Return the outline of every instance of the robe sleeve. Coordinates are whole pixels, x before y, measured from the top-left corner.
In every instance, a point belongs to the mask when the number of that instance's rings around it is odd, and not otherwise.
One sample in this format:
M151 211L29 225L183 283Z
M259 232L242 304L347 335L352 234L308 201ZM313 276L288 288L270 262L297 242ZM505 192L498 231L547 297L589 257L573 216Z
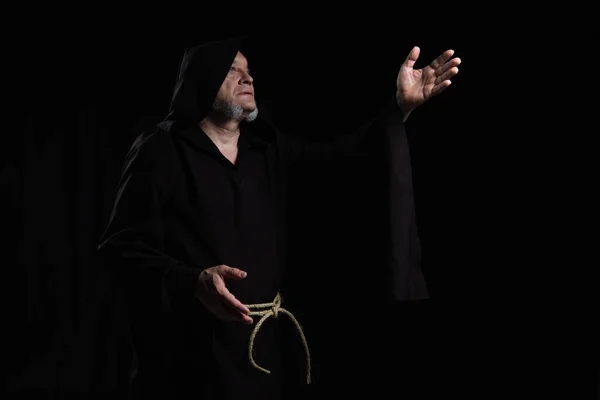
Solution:
M127 154L110 219L98 246L98 250L103 266L120 281L125 283L136 300L156 309L168 312L178 305L189 303L194 300L194 293L198 277L202 269L189 266L168 254L164 250L165 227L161 215L173 183L173 177L178 176L175 171L177 159L174 147L167 136L156 133L140 135Z
M381 140L381 135L375 138L371 136L380 134L382 128L390 127L404 131L404 126L401 113L397 106L395 98L387 100L371 118L349 131L344 130L334 136L321 139L310 139L303 136L286 133L278 131L278 140L282 159L289 164L298 161L327 160L342 156L350 156L366 152L372 147L368 144L374 140Z
M345 132L332 139L317 142L280 134L282 158L289 163L331 159L341 155L367 155L364 159L379 164L382 169L378 170L381 175L373 178L383 183L382 198L376 200L377 205L381 205L384 219L381 234L385 244L384 281L386 285L385 292L386 301L392 304L421 300L429 298L427 286L421 268L421 249L415 209L412 170L407 129L394 97L386 100L375 115L369 120L351 132Z
M401 114L395 105L395 101L383 110L377 123L382 137L387 191L386 205L387 209L387 223L388 235L386 281L388 285L388 301L393 304L429 299L429 293L422 269L421 245L419 235L415 205L413 179L408 133Z

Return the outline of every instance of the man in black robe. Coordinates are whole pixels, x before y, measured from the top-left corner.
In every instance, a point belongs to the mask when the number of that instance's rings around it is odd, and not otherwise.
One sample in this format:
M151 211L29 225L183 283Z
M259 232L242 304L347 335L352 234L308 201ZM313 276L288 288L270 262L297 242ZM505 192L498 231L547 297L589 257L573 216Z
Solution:
M152 132L143 132L136 140L127 155L111 218L98 248L105 264L125 290L130 331L136 359L131 388L132 398L290 399L301 395L302 386L311 383L310 337L306 337L291 305L298 305L301 290L310 292L312 287L297 288L292 281L304 272L289 268L287 220L289 216L287 178L290 165L297 160L319 160L335 154L350 154L364 148L380 150L387 178L381 201L385 222L381 250L385 264L380 271L388 285L377 289L384 302L399 302L422 299L428 296L420 265L420 252L415 220L409 158L403 123L414 108L447 87L460 61L447 51L422 70L412 69L420 51L414 47L399 72L396 98L369 122L328 142L313 143L280 133L266 117L259 114L247 58L242 54L243 37L207 43L185 50L168 115ZM289 350L299 343L304 354ZM289 309L283 301L290 295Z

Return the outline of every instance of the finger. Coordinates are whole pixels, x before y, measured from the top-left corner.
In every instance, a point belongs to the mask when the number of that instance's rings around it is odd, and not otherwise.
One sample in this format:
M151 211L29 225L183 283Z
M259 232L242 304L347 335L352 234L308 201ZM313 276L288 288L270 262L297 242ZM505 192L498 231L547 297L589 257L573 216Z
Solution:
M243 322L249 324L253 323L253 319L249 316L245 314L231 308L229 304L224 301L223 300L218 309L219 314L222 315L224 320L236 322Z
M241 322L243 322L249 325L253 324L253 318L245 314L240 314L242 313L238 314L242 317Z
M220 297L211 297L206 299L202 299L202 302L208 311L209 311L214 315L221 320L226 321L233 321L239 319L239 315L241 315L241 313L231 310L231 308L225 306L223 302Z
M233 307L228 301L224 299L220 299L220 305L222 312L230 318L230 320L240 322L251 324L253 323L253 320L247 313L241 312L236 308Z
M242 279L246 277L247 273L237 268L231 267L225 265L221 265L218 269L219 274L226 278L238 279Z
M451 69L459 66L461 62L461 59L457 57L458 58L454 58L447 62L443 65L439 67L435 70L435 75L438 76L442 75L442 74Z
M228 291L222 296L223 301L229 306L233 309L239 312L241 312L245 314L249 314L250 311L248 307L238 300L233 294Z
M451 85L451 81L449 80L445 80L439 84L435 85L433 89L432 90L432 96L433 96L437 95L445 90Z
M216 303L211 303L205 302L206 308L215 316L219 319L223 321L233 321L235 318L232 311L224 307L220 304Z
M224 321L237 322L243 322L249 324L253 324L253 319L249 316L238 311L232 309L221 299L216 302L208 307L211 312L220 319Z
M223 300L228 302L232 308L240 312L247 314L250 312L249 308L239 301L226 287L224 282L221 278L217 276L214 280L214 285L217 292L219 296L221 296Z
M454 53L454 50L449 49L444 52L429 64L432 68L436 69L446 63Z
M418 46L414 46L409 53L402 66L402 67L407 68L413 68L414 65L418 58L420 53L420 49Z
M437 77L434 82L436 85L441 83L447 80L449 80L453 77L458 73L458 68L454 67L440 76Z

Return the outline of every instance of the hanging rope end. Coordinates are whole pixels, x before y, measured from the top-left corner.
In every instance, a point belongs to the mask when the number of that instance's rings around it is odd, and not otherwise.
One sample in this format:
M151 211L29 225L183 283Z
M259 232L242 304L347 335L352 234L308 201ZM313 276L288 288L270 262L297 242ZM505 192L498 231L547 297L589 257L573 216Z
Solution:
M257 369L267 374L271 374L271 371L258 365L254 360L251 360L252 366Z

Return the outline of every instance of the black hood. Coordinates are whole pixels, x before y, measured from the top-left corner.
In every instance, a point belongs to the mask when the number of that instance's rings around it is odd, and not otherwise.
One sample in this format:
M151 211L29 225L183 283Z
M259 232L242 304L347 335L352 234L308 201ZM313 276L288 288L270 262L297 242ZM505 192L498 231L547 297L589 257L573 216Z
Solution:
M169 112L165 120L187 123L199 123L210 111L219 89L225 79L238 51L242 49L248 38L244 36L213 41L185 49L180 65L179 71L172 98Z
M169 113L159 125L163 129L170 131L184 129L189 126L198 124L210 111L220 88L239 50L245 54L252 65L253 50L254 42L247 36L237 36L232 38L211 41L185 49L181 61L177 78L172 97ZM256 97L259 114L258 118L250 124L254 136L268 142L275 140L277 131L269 115L267 100L262 102Z

